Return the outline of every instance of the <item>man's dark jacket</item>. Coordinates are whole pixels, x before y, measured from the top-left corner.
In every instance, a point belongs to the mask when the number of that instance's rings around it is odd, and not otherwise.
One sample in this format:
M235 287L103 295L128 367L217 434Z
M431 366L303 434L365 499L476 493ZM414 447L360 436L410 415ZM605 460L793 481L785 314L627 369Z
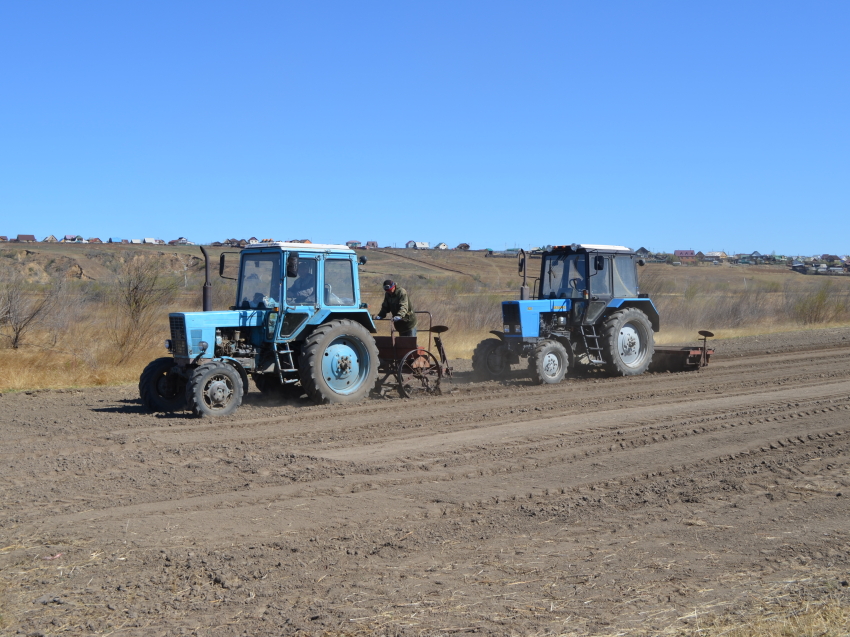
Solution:
M383 319L388 313L392 315L401 317L400 321L396 322L395 327L400 332L405 332L416 328L417 324L416 316L409 295L403 288L396 286L394 292L386 291L384 299L378 317Z

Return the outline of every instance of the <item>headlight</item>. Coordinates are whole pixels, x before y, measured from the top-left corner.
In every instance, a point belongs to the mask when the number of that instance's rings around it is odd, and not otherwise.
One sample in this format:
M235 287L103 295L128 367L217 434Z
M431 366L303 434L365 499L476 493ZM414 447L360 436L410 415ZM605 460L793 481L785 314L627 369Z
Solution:
M166 339L165 342L165 348L169 351L173 350L172 349L172 340L170 339Z
M506 334L511 332L511 326L507 324L506 324L503 326L504 330L503 330Z

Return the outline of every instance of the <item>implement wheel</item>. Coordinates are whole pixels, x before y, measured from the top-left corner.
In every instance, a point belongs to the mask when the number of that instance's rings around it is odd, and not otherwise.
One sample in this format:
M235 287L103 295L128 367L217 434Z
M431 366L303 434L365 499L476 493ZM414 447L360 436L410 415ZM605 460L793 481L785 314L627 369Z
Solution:
M570 361L569 355L563 344L554 340L545 340L537 344L529 358L529 369L532 381L541 384L555 384L561 382L568 370Z
M377 347L372 336L360 323L347 319L339 319L319 326L305 341L300 358L300 369L301 385L309 397L317 404L336 403L353 403L362 400L375 386L378 372L379 358Z
M410 398L420 395L441 395L440 382L442 375L442 370L435 356L429 352L413 350L407 353L400 362L397 374L399 395L404 398Z
M603 351L603 356L606 362L606 367L611 374L622 376L640 375L646 371L651 363L654 351L654 337L651 324L647 316L641 311L635 308L627 308L616 312L605 321L602 331Z
M139 392L143 405L149 410L155 412L172 412L186 409L186 398L185 394L186 380L179 373L172 357L164 357L155 360L148 364L140 376L139 383Z
M212 361L199 366L193 370L186 388L186 398L190 408L196 416L201 417L230 415L238 408L242 401L243 389L242 379L238 371L228 364L220 361Z
M477 345L472 356L472 363L474 375L478 380L496 380L504 378L510 372L509 352L500 339L484 339Z

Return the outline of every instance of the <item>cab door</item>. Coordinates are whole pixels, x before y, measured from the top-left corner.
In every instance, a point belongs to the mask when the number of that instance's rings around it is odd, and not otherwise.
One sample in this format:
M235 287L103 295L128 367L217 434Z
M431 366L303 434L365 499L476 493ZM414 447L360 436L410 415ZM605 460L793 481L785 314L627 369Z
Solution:
M320 255L297 253L297 276L285 276L284 285L284 294L283 315L279 323L279 330L277 334L277 340L288 340L295 336L303 325L315 312L318 304Z
M606 308L613 297L612 286L612 267L610 255L594 255L589 261L589 290L590 298L586 315L585 324L595 324Z

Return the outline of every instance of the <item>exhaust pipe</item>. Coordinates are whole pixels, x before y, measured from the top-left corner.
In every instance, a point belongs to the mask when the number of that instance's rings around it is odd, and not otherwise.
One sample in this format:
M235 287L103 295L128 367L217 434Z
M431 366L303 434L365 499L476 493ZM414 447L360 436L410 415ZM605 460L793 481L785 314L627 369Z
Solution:
M202 301L203 311L206 312L212 311L211 293L210 268L209 256L207 251L204 246L199 246L205 258L205 281L202 292Z
M524 249L520 249L518 253L519 260L518 261L518 266L519 274L523 276L523 282L520 288L520 300L528 300L530 297L530 292L529 287L527 284L527 256Z

